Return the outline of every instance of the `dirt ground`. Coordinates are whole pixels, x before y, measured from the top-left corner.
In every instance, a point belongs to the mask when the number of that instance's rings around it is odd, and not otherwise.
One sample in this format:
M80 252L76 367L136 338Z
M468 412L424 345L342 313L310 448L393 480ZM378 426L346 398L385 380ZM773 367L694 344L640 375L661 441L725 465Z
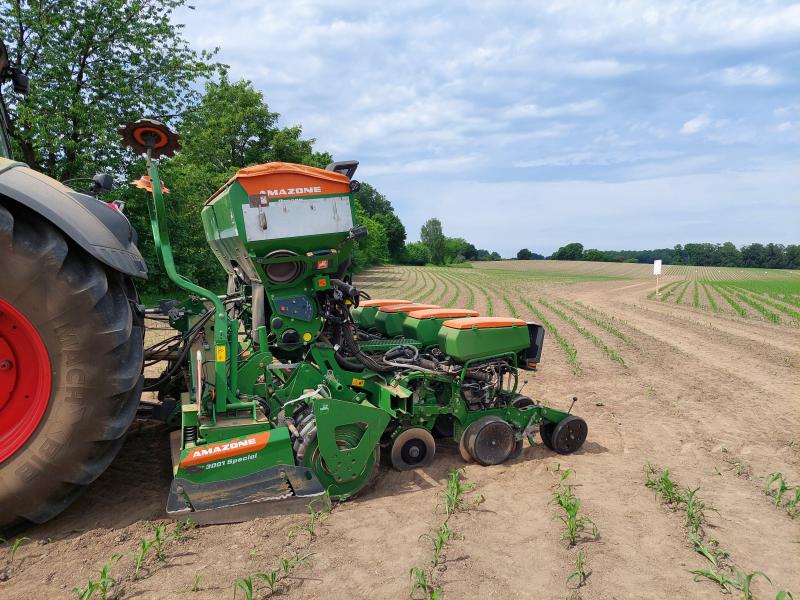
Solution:
M232 598L236 578L276 568L281 557L311 555L277 584L276 597L297 599L406 598L411 590L410 568L428 566L432 552L425 534L442 522L442 495L449 469L463 467L464 480L476 486L466 494L466 507L448 521L455 533L433 578L445 598L618 599L721 597L721 588L706 579L697 581L690 571L712 566L689 543L682 513L663 506L644 484L645 463L668 468L681 485L697 488L707 507L705 534L731 556L726 560L747 572L764 571L773 584L757 576L753 585L758 597L773 599L780 589L800 593L800 518L793 518L762 491L767 475L780 471L791 485L800 485L800 331L796 327L648 300L651 281L638 279L557 282L545 279L508 279L471 272L392 268L363 276L360 283L377 295L396 295L413 282L418 300L440 298L501 316L512 309L524 318L532 317L524 298L536 306L576 349L580 375L549 333L540 371L523 375L525 394L560 408L568 407L572 396L579 397L574 410L589 422L589 437L580 452L560 457L537 443L508 464L489 468L464 463L453 444L440 443L434 465L422 471L399 473L382 468L373 489L356 500L338 506L308 533L309 515L263 518L244 523L197 528L165 543L163 561L149 553L136 579L132 555L144 537L152 537L152 523L174 524L162 517L170 476L167 434L159 424L136 422L119 457L73 506L52 522L30 530L11 561L4 551L0 564L0 599L75 598L74 586L85 586L115 554L123 555L110 568L116 598ZM571 547L561 538L563 528L550 497L565 468L574 469L573 481L582 511L596 526L600 536ZM537 303L539 297L566 312L559 300L595 319L570 313L581 327L622 358L623 365L554 311ZM581 588L567 582L581 551L589 578ZM258 580L256 597L270 596L265 582ZM598 320L622 334L622 338L597 324Z

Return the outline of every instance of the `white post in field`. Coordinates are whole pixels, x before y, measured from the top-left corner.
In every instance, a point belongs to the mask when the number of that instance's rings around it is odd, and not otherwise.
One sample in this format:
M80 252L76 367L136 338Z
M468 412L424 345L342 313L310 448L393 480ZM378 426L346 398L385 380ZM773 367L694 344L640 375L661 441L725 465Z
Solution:
M656 277L656 296L660 298L659 283L659 278L661 274L662 270L662 259L655 259L653 265L653 273Z

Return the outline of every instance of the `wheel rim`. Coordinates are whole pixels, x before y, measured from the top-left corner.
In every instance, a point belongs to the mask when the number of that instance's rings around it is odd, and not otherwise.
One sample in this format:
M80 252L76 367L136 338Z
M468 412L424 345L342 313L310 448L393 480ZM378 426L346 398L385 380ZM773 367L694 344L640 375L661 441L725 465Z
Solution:
M45 344L33 324L20 312L9 303L0 298L0 463L9 458L25 444L37 428L48 406L52 383L51 365Z

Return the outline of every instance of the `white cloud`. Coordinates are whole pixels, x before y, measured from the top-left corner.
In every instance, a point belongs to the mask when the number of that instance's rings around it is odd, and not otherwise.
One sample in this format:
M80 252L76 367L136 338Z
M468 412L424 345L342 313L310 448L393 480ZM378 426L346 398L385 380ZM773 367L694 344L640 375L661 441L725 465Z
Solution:
M764 65L741 65L741 66L725 68L719 74L719 78L725 85L736 86L770 86L778 84L782 81L782 77L772 69Z
M548 106L542 106L531 103L514 104L503 111L503 116L508 119L527 118L550 118L568 116L581 116L596 115L602 112L603 107L602 103L597 100L586 100L584 101L572 102L560 105Z
M708 126L710 121L707 115L700 115L685 122L680 130L681 133L689 135L697 133Z

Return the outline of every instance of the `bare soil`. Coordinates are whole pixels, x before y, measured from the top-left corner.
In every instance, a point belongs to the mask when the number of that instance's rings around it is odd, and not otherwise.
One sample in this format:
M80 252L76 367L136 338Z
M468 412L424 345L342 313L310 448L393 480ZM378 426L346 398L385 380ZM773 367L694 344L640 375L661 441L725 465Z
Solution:
M422 471L399 473L382 468L372 489L356 500L336 506L311 535L300 526L309 522L309 515L264 518L234 525L208 526L187 531L185 539L167 541L163 562L150 554L136 579L131 555L144 537L152 537L152 522L175 526L162 516L171 473L167 434L162 425L137 421L119 457L73 506L52 522L28 530L12 562L5 551L0 559L0 597L6 599L75 597L72 587L85 585L115 553L123 555L111 569L117 598L231 598L235 579L276 568L280 557L311 554L275 591L283 599L407 598L411 589L410 568L429 564L431 551L425 534L442 521L442 492L450 469L462 467L466 482L476 485L467 495L467 508L449 521L456 533L434 578L446 598L621 598L722 598L720 587L706 580L696 581L690 571L711 566L688 542L682 515L663 506L643 483L645 463L669 468L678 483L697 488L708 506L706 531L742 570L767 572L773 584L759 578L753 586L760 598L774 598L779 589L800 594L800 518L793 519L763 493L764 477L779 470L791 485L800 485L800 334L797 328L690 306L646 299L653 286L646 280L560 282L484 277L479 273L444 276L419 268L386 268L363 276L360 283L375 295L411 295L397 280L424 288L427 298L439 296L446 279L461 303L474 287L476 309L486 312L486 297L476 286L486 288L496 315L508 314L505 297L522 317L531 317L522 298L537 306L540 295L624 358L624 365L609 358L598 345L552 311L539 307L560 333L574 345L582 372L579 376L549 333L543 363L538 372L523 374L524 394L562 408L578 397L574 411L589 422L589 438L581 450L570 456L557 456L537 443L508 464L489 468L464 463L453 444L440 443L434 465ZM600 536L570 548L562 538L562 526L549 499L565 468L575 469L574 481L583 512L596 524ZM585 554L588 580L579 590L566 582L580 550ZM626 340L556 303L559 299L614 327ZM270 595L261 581L258 597Z

